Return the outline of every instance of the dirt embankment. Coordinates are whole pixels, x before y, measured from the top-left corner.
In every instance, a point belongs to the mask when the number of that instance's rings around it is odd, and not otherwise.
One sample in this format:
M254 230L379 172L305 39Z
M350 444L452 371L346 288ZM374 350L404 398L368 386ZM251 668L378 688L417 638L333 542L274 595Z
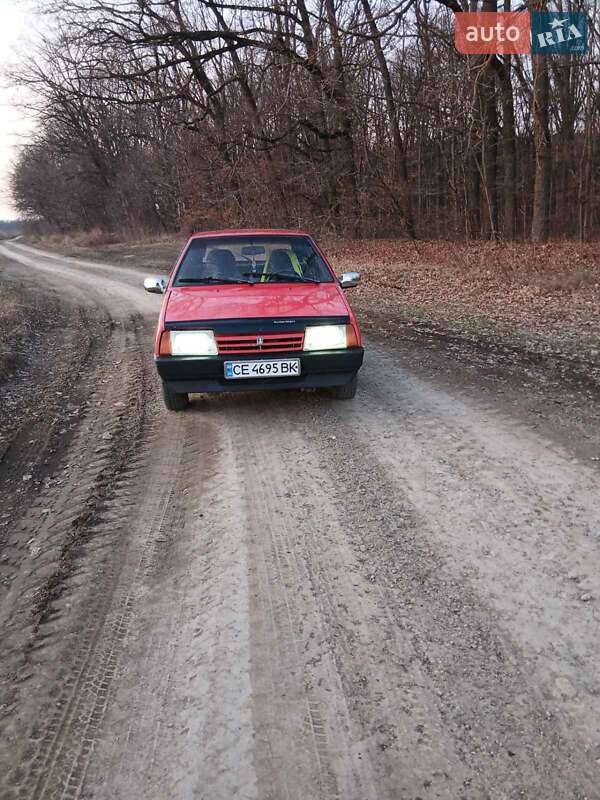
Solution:
M88 397L93 380L96 357L111 329L107 316L93 309L85 309L49 287L37 276L25 273L17 279L14 272L7 272L8 262L0 256L0 293L3 299L0 309L0 342L3 366L0 372L0 494L3 498L0 513L0 603L10 591L23 557L23 538L19 539L18 521L38 500L42 492L52 485L60 486L64 478L59 474L65 467L64 457L82 420L89 411L90 402Z
M24 291L16 286L11 286L0 278L0 292L2 299L0 306L0 383L4 382L13 374L22 351L21 344L31 330L34 316L34 306L31 302L31 298L25 295Z
M78 378L100 341L107 321L95 313L88 314L80 307L61 298L59 294L27 275L18 280L4 271L5 262L0 258L0 421L0 483L4 495L0 518L0 545L10 525L13 512L28 504L37 491L40 484L56 465L61 452L68 442L81 407L81 394ZM0 582L4 577L4 566L0 563ZM32 467L39 463L38 475Z

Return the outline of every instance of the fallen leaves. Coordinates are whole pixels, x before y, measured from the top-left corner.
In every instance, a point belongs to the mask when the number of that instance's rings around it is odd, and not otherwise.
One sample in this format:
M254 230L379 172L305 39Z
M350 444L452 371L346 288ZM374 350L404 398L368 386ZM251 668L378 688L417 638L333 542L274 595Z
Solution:
M471 326L474 319L496 322L506 329L516 325L545 334L569 337L572 351L576 341L585 341L588 352L597 354L600 341L600 243L558 242L540 246L523 243L457 242L440 241L410 242L403 240L347 240L333 239L326 243L326 250L337 271L356 269L362 273L363 282L352 297L377 306L382 311L402 310L427 318L449 321L460 328Z

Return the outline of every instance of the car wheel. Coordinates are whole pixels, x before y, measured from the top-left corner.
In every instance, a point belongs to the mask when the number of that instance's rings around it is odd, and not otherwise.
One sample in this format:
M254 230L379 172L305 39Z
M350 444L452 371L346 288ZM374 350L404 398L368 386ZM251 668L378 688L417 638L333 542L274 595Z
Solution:
M336 387L333 388L333 396L338 399L351 399L355 397L357 389L357 375L354 375L353 379L348 384Z
M163 382L163 396L165 405L168 410L175 411L181 411L185 410L189 403L189 397L187 393L178 393L172 392Z

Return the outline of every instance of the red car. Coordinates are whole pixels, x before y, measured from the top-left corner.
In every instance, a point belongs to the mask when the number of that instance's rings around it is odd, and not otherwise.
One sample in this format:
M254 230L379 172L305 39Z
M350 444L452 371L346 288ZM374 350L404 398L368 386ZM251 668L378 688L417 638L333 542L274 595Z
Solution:
M276 230L212 231L193 235L184 249L167 283L161 278L147 278L144 284L146 291L165 294L155 339L155 362L162 380L165 404L169 410L180 411L188 405L190 393L233 391L261 389L332 387L337 398L352 398L356 393L357 373L364 359L360 329L342 290L357 285L361 275L355 272L346 273L337 278L322 251L308 234L296 231Z

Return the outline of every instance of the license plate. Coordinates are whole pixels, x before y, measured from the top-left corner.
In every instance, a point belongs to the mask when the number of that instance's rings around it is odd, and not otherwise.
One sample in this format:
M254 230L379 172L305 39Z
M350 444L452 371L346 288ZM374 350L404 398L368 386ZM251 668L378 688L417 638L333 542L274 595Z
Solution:
M295 377L300 375L300 359L289 359L270 361L263 360L257 361L227 361L224 365L224 373L226 379L270 378L273 377Z

